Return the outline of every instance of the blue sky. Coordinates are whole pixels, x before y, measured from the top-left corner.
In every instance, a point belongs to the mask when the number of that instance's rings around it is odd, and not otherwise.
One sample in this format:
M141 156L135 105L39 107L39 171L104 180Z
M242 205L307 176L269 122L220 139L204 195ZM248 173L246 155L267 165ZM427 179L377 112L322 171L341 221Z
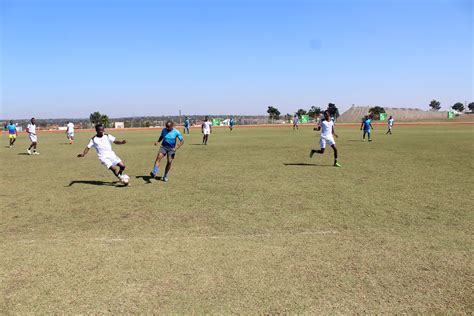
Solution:
M445 109L458 101L474 102L473 89L473 6L471 0L402 0L396 1L326 0L253 0L115 0L0 0L1 36L1 118L50 117L86 117L96 109L111 116L178 114L179 109L188 114L226 113L239 114L265 114L268 105L276 106L283 114L314 105L324 108L330 101L343 110L353 104L426 108L431 99L437 98Z

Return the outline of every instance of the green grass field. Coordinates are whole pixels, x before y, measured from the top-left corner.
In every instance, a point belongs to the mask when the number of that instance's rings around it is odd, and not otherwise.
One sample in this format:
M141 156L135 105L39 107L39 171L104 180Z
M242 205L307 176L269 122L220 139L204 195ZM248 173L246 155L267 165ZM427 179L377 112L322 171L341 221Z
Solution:
M153 144L159 131L111 131L115 136L127 138L128 144L114 148L126 164L132 182L129 187L115 186L113 175L100 164L93 149L85 159L76 158L93 133L77 133L76 144L67 146L64 134L48 133L39 134L39 156L24 155L28 143L25 135L20 136L15 149L4 148L8 139L2 134L1 158L0 277L0 313L200 313L441 313L474 313L473 231L474 125L450 125L446 126L397 126L393 136L385 136L385 128L376 128L373 143L363 143L357 127L337 127L341 168L332 168L332 151L309 160L309 149L317 147L319 136L308 127L295 132L286 128L238 129L231 133L226 129L215 130L207 146L200 146L201 133L194 129L178 153L168 183L148 179L157 149Z

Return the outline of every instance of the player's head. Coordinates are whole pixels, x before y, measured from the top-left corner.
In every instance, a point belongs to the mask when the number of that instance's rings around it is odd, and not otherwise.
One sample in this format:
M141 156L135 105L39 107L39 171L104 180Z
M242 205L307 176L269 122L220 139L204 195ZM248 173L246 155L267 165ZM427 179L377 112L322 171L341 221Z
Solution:
M209 116L205 116L205 121L208 121L209 120Z
M104 125L101 123L95 125L95 129L98 136L101 137L104 135Z
M13 125L13 121L11 119L9 123L11 125Z
M67 121L67 124L71 123L69 122L71 121Z
M35 124L36 121L35 118L31 118L31 120L30 120L32 124Z
M327 109L325 112L324 110L324 118L329 121L330 119L330 113Z
M174 125L174 123L170 120L168 121L167 121L165 125L166 129L168 129L170 131L173 129Z
M392 116L389 116L389 119L392 119Z

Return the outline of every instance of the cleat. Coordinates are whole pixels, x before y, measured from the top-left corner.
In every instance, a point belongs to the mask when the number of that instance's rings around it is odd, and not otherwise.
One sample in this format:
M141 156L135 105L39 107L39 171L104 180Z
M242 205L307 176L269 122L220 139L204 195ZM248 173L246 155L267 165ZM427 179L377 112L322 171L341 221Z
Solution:
M32 154L30 149L27 149L28 156L29 155L31 155Z
M164 182L168 182L168 177L163 177L162 180Z
M311 159L316 151L315 150L311 150L310 155L310 157Z
M334 164L334 167L341 167L343 166L338 163L336 161Z
M361 141L365 142L367 140L364 139Z
M372 142L372 139L367 140L370 142Z
M33 155L39 155L39 153L35 151L34 153L33 151Z
M150 172L150 177L155 178L156 178L156 174L155 174L152 172Z

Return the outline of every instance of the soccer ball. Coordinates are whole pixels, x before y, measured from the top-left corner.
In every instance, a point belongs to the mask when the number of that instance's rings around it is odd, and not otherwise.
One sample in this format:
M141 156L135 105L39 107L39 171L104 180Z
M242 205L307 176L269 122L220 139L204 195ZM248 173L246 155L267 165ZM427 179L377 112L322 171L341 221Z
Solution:
M129 176L125 174L123 176L122 174L121 181L123 184L128 184L129 182Z

